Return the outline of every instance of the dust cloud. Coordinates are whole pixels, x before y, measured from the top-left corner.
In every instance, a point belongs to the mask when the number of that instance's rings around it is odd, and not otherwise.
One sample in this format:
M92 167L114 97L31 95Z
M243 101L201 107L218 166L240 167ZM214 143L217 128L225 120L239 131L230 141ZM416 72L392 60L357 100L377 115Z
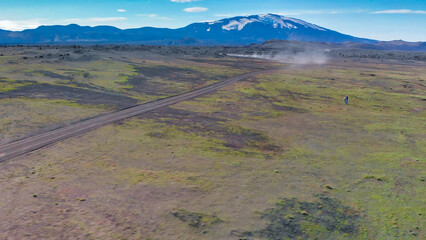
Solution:
M315 50L313 51L291 52L262 53L248 54L227 54L228 56L237 57L255 58L276 61L283 63L300 64L302 65L307 64L316 64L320 65L328 63L328 57L324 50Z

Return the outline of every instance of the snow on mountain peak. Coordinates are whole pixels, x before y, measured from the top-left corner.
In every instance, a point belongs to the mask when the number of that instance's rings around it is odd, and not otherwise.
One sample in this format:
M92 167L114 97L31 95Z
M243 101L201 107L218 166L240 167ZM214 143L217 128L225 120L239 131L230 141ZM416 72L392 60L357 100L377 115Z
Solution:
M275 28L279 28L284 29L284 28L291 29L295 29L299 28L295 25L300 25L306 28L310 28L322 31L326 31L326 29L320 27L306 22L301 20L272 14L262 14L258 15L250 16L245 17L235 18L231 20L225 25L222 26L222 29L227 31L236 30L240 31L249 23L257 22L262 23L266 25L271 25ZM224 22L222 21L211 22L210 24L220 23Z
M222 29L227 30L234 30L236 29L241 30L248 24L252 22L258 22L258 20L254 18L248 19L250 18L242 18L237 21L238 20L234 20L230 21L227 25L222 26Z

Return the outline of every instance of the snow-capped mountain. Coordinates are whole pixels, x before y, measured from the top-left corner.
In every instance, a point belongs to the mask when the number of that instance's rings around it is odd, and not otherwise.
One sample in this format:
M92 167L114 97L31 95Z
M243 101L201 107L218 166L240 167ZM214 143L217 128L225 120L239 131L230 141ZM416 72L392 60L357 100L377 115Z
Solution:
M246 44L263 42L272 39L321 42L342 42L349 41L365 43L371 43L375 40L364 39L342 34L298 19L272 14L262 14L249 16L224 19L217 21L192 24L180 30L191 34L191 37L213 43L217 41L233 44Z
M344 42L348 41L362 43L372 43L377 42L374 40L359 38L339 33L298 19L272 14L261 14L249 16L229 18L211 22L194 23L182 28L176 29L158 28L146 27L134 29L127 29L123 30L113 27L104 26L92 27L84 27L73 24L66 26L42 26L35 29L17 32L7 31L0 31L0 43L7 44L37 44L92 43L134 43L168 45L245 45L255 43L261 43L271 39L322 42Z
M265 25L272 25L275 29L279 28L284 29L284 28L291 29L297 29L298 27L297 25L301 26L305 28L309 28L324 31L326 31L326 29L320 27L306 22L298 19L292 18L271 14L260 14L262 15L257 15L246 17L236 17L238 18L228 20L226 25L222 25L222 29L230 31L235 30L241 31L247 24L254 23L261 23ZM222 24L225 20L209 22L210 25L218 24Z

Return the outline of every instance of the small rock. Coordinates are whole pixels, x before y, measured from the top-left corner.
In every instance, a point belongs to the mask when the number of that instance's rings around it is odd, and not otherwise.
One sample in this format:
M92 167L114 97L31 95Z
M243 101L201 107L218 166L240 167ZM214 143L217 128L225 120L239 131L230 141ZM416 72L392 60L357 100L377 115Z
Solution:
M303 215L308 215L308 212L304 210L303 209L300 213Z
M33 194L33 197L36 198L38 197L37 194Z

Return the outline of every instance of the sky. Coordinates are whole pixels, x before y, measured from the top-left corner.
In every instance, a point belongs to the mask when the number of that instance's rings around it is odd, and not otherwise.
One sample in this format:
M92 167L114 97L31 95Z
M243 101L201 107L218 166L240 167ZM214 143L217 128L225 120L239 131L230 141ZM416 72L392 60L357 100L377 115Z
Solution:
M109 25L123 29L144 27L148 26L170 28L180 28L194 22L212 21L235 16L242 16L258 14L273 13L300 19L333 30L358 37L380 40L426 41L426 0L293 0L289 1L285 0L0 0L0 29L11 30L15 31L35 28L41 25L64 25L74 23L86 26Z

